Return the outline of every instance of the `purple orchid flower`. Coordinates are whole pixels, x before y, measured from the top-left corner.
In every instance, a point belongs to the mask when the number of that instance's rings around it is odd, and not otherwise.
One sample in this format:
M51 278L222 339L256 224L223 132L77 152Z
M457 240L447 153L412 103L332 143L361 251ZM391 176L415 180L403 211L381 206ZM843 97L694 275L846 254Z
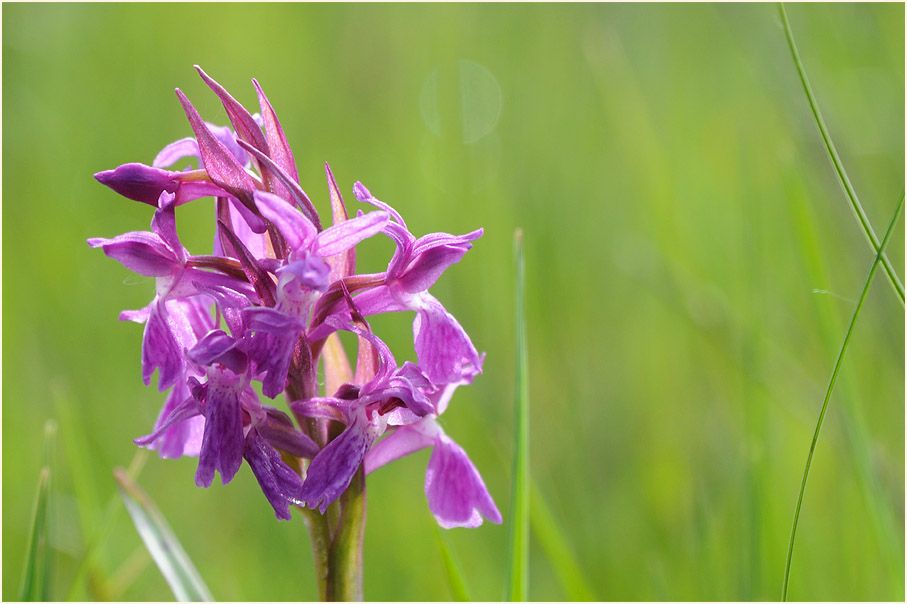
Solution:
M464 527L474 528L482 524L483 518L500 525L502 518L479 473L463 449L446 434L437 419L444 411L456 387L462 384L471 383L473 375L465 374L460 381L447 384L431 393L435 412L420 418L407 413L405 409L394 410L387 419L388 424L395 427L392 432L374 446L365 457L365 470L367 474L395 460L425 448L434 447L426 472L425 491L430 510L440 525L445 528Z
M481 229L459 236L436 232L417 239L397 212L356 182L356 199L378 209L350 217L330 168L325 164L334 225L326 229L300 182L293 153L268 97L253 79L261 113L253 115L196 65L200 76L219 98L233 128L206 123L183 93L176 91L194 135L167 145L150 164L130 163L95 175L98 181L130 199L155 206L150 231L87 240L132 271L155 279L155 296L145 309L121 312L120 319L143 323L142 378L147 385L157 370L159 390L170 389L152 432L135 443L158 451L160 457L199 456L195 484L208 488L218 472L226 485L247 462L278 519L290 519L290 505L325 510L347 489L360 467L368 472L420 448L434 447L425 481L430 509L444 528L502 521L480 475L463 450L443 430L438 420L457 385L470 383L484 362L461 325L428 290L448 267L458 262L483 233ZM175 207L203 197L215 197L216 228L212 255L191 255L180 242L176 228ZM372 332L364 316L414 310L413 334L417 361L398 364L387 345ZM356 275L356 245L382 231L397 245L385 272ZM354 372L336 333L340 329L357 334L360 348ZM295 418L262 403L252 383L260 382L262 395L272 399L286 391ZM321 362L333 396L320 396L316 370ZM176 171L167 169L187 159L199 167Z
M383 230L398 246L388 266L383 284L358 294L355 299L357 307L363 316L392 312L417 311L413 325L415 349L420 366L435 384L453 383L465 372L479 366L479 355L462 326L427 290L449 266L458 262L472 246L471 242L483 236L483 228L459 237L444 233L435 233L416 239L408 230L401 216L389 205L375 198L362 184L357 182L354 191L359 201L373 205L386 212L393 218ZM314 341L323 338L332 330L327 323L318 325L309 335ZM339 313L343 316L344 310L339 307L339 300L329 300L319 314Z

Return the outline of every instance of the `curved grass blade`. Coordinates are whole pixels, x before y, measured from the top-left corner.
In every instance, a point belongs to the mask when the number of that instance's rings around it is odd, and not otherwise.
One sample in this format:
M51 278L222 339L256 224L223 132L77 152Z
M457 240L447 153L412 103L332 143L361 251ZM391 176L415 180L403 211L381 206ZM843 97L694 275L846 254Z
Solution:
M508 576L507 601L525 601L528 593L529 502L529 432L528 357L524 300L525 296L525 274L523 248L523 234L521 229L517 229L514 236L516 264L516 356L517 360L516 381L515 439L513 472L514 476L510 528L510 560Z
M586 579L574 554L566 540L535 481L530 479L531 510L530 519L532 530L545 553L566 596L571 601L596 601L600 600Z
M788 595L791 563L798 522L811 465L818 439L824 420L830 398L833 391L844 356L854 330L855 324L867 295L873 278L881 261L882 255L896 224L904 203L904 191L901 196L867 277L836 360L816 426L807 458L796 505L786 560L782 589L782 600L787 601Z
M464 578L457 561L454 556L449 544L446 536L439 527L435 523L435 532L446 576L455 601L463 602L470 601Z
M874 253L880 256L881 262L891 284L899 298L903 307L905 303L905 294L904 287L880 243L849 179L829 133L808 80L796 46L783 3L779 1L778 8L792 56L812 112L830 158L842 187L847 195L853 210Z
M20 588L20 601L48 601L51 571L49 536L50 524L50 502L51 468L54 441L57 429L56 422L48 420L45 425L45 463L40 472L35 500L22 580Z
M145 545L177 599L181 601L213 601L213 597L179 542L154 503L125 470L118 468L114 471L121 497Z

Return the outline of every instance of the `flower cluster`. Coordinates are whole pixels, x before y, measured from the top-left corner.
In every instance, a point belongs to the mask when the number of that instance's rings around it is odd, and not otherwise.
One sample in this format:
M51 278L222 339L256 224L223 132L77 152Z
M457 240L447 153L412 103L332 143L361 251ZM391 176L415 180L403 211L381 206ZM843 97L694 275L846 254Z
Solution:
M98 181L126 197L154 207L151 230L87 241L138 274L155 278L155 296L145 309L122 312L120 319L144 324L141 373L147 386L157 369L159 391L170 390L152 433L134 441L164 457L199 456L195 484L208 488L219 471L223 485L232 481L245 459L279 519L289 519L291 504L324 510L342 494L362 465L367 472L422 448L433 447L424 485L430 509L443 527L478 526L484 517L499 524L502 519L477 470L462 449L445 434L438 421L457 386L471 383L484 363L461 325L428 290L447 268L460 260L482 234L481 229L459 236L436 232L416 239L398 213L357 182L353 188L357 200L373 209L350 217L329 166L325 165L334 225L325 229L311 201L300 185L293 154L268 99L254 79L261 112L253 115L198 67L199 74L221 100L233 129L205 123L181 90L176 92L195 135L165 146L150 165L131 163L95 175ZM191 255L182 245L176 230L176 207L204 197L214 197L216 231L211 255ZM365 317L377 314L415 310L413 329L417 362L398 363L386 344L373 333ZM397 246L385 272L356 275L356 244L382 232ZM350 367L337 332L352 332L359 343L355 370ZM269 400L285 393L290 414L263 403L258 391ZM198 161L198 169L167 169L185 160ZM318 364L323 368L324 391L319 393Z

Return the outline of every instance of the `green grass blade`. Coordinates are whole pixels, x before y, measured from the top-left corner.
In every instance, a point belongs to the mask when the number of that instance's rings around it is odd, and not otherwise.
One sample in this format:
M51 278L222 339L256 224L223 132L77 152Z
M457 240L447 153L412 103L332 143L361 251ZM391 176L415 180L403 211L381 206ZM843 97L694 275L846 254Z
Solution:
M152 500L137 484L125 470L118 468L114 472L122 499L145 545L177 599L181 601L213 601L213 597L186 553Z
M50 493L53 452L57 426L53 419L45 423L45 462L40 472L35 500L20 592L20 601L48 601L51 569L49 537L50 523Z
M902 192L893 216L870 269L835 363L811 443L795 509L786 560L782 589L782 600L786 601L788 597L791 563L798 522L810 469L816 446L826 413L829 401L835 385L844 356L854 330L855 324L867 295L873 278L880 263L885 248L889 240L904 204L904 193Z
M510 530L510 560L508 578L507 597L508 601L525 601L528 593L529 469L529 435L528 354L526 336L526 325L524 301L525 276L522 229L516 229L515 236L516 275L516 354L517 358L514 465L514 475Z
M585 577L576 557L565 538L535 481L530 479L531 497L531 505L530 518L532 530L545 553L563 591L570 601L596 601L600 600Z
M906 303L904 287L880 243L849 179L829 133L808 80L807 76L798 52L783 3L779 2L778 6L785 33L793 59L811 109L831 161L841 184L847 195L853 210L874 253L880 255L882 264L891 284L899 298L902 306Z
M445 573L452 593L455 601L465 602L470 600L464 579L458 563L451 549L446 536L439 527L435 523L435 531Z

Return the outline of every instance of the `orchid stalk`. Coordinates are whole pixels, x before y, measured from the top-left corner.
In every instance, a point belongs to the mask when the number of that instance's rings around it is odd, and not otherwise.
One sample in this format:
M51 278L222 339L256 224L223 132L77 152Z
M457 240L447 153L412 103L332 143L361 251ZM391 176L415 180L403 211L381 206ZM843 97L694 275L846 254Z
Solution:
M137 445L156 450L161 457L198 456L195 484L208 489L218 473L224 486L247 464L278 520L291 520L293 508L299 510L308 528L314 554L316 583L321 600L361 600L367 473L422 448L433 448L424 483L429 509L443 528L478 527L485 520L501 524L502 518L476 467L438 422L458 386L470 384L482 371L483 359L462 326L428 290L445 270L459 261L483 233L482 228L460 236L443 233L413 236L400 214L358 182L351 188L357 200L370 210L350 215L330 167L324 164L333 225L326 227L300 182L294 156L272 106L255 79L260 112L253 115L199 67L199 74L222 102L232 127L207 124L181 90L176 92L194 135L167 145L149 165L131 162L95 175L98 181L125 197L151 206L151 229L87 241L137 274L155 278L155 294L146 308L123 311L119 319L144 324L141 359L143 381L149 386L156 371L159 391L168 393L151 433L134 440ZM182 245L177 230L177 207L211 197L216 234L210 254L193 255ZM367 317L388 312L415 312L413 334L416 359L400 363L368 323ZM385 272L356 274L356 244L382 234L397 245ZM352 366L337 335L341 330L354 334L359 346ZM281 409L268 403L282 395L287 404ZM325 383L317 381L320 366Z

